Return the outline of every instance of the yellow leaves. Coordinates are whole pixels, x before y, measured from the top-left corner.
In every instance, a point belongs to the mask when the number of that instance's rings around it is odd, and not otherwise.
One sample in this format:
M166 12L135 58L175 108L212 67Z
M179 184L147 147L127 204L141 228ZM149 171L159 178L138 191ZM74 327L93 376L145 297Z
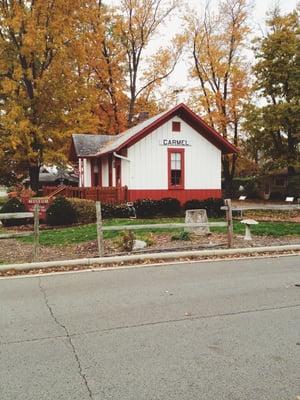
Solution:
M15 91L18 86L19 85L15 82L7 78L6 78L2 80L1 85L1 91L6 94L10 94L11 92Z

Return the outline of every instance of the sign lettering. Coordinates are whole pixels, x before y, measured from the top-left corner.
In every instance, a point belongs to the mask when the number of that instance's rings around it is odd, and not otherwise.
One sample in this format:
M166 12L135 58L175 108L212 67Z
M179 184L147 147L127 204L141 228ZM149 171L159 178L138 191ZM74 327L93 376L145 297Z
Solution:
M187 147L192 145L187 141L189 140L183 139L163 139L161 143L162 146L183 146Z

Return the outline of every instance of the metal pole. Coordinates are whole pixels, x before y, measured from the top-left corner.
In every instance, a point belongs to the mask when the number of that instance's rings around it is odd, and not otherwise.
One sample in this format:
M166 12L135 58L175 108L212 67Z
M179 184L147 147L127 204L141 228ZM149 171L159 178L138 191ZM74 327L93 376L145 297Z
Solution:
M104 243L103 239L102 222L101 204L98 200L96 203L96 211L97 229L97 238L99 255L101 258L104 254Z
M228 244L228 248L231 248L233 245L233 227L232 210L231 199L225 199L225 204L227 207L226 211L227 229Z

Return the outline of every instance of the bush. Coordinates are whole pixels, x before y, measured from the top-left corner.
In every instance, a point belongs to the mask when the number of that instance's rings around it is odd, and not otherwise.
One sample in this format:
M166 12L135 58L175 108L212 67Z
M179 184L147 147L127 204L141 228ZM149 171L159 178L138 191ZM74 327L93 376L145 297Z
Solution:
M280 200L284 200L286 196L285 195L284 193L280 192L271 192L270 195L269 200L279 201Z
M101 204L102 217L103 219L110 218L128 218L131 216L129 207L125 204L111 205L113 204Z
M70 198L69 201L73 207L76 213L77 222L84 224L92 223L96 221L96 205L94 201L82 199ZM129 207L125 204L114 205L110 204L106 204L101 204L102 219L113 218L126 218L130 217L130 212Z
M22 212L26 212L25 205L18 199L14 197L14 198L9 199L3 206L0 211L0 213L11 213ZM28 222L28 220L23 218L24 219L8 219L2 220L2 224L7 227L10 226L19 226L24 224Z
M96 213L95 202L91 200L80 199L74 198L69 198L68 200L71 204L76 213L76 218L77 222L83 224L87 224L92 223L96 221Z
M176 234L175 234L171 237L171 241L181 240L182 241L189 241L191 240L190 235L190 233L185 231L181 231L180 233Z
M63 197L59 197L55 199L47 210L46 215L46 223L51 226L64 225L71 225L77 221L77 217L76 212L72 205L70 201Z
M223 213L225 212L220 209L224 204L224 203L223 199L207 198L209 199L201 200L195 199L187 201L184 206L185 211L186 210L197 209L206 209L208 218L214 218L221 217L225 214Z
M144 199L142 200L138 200L134 202L134 207L136 211L136 216L139 218L150 218L156 216L159 212L159 202L155 200L148 199Z
M114 206L111 204L107 204L101 203L101 207L102 219L111 218L113 218L114 212Z
M259 197L258 191L258 181L256 177L237 177L233 179L233 198L237 198L241 195L245 195L248 197L246 198L254 199ZM238 191L241 186L245 189L242 191Z
M133 249L135 238L135 236L133 232L129 230L130 231L125 231L121 233L121 236L119 241L120 245L122 251L129 252L131 252Z
M119 205L115 205L113 208L113 210L112 217L117 218L129 218L131 215L129 207L125 204L121 204Z
M166 216L175 216L180 214L181 212L181 205L179 200L174 198L164 198L158 201L157 200L157 205L158 211L161 215Z

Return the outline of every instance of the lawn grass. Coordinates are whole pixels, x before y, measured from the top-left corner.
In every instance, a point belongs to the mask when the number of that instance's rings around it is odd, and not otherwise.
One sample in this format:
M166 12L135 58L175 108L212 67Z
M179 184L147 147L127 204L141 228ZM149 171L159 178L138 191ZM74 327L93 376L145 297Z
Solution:
M47 230L41 231L40 238L40 243L45 246L66 245L90 241L96 239L96 224L90 224L88 225L84 225L64 228ZM251 229L253 235L279 237L289 235L300 236L300 223L282 222L272 222L262 221ZM139 219L135 220L121 219L104 220L104 225L122 225L145 224L165 223L169 222L174 223L184 222L184 218L162 218L158 219ZM180 232L181 229L155 229L147 230L134 231L137 238L145 239L150 233L155 234L166 232ZM244 234L245 230L245 226L238 221L234 221L234 233L239 234ZM104 232L104 238L107 239L115 238L120 235L120 231L110 232ZM226 227L213 227L210 231L222 233L226 232ZM26 243L32 243L34 237L30 236L18 239ZM210 219L210 221L224 221L221 219Z

